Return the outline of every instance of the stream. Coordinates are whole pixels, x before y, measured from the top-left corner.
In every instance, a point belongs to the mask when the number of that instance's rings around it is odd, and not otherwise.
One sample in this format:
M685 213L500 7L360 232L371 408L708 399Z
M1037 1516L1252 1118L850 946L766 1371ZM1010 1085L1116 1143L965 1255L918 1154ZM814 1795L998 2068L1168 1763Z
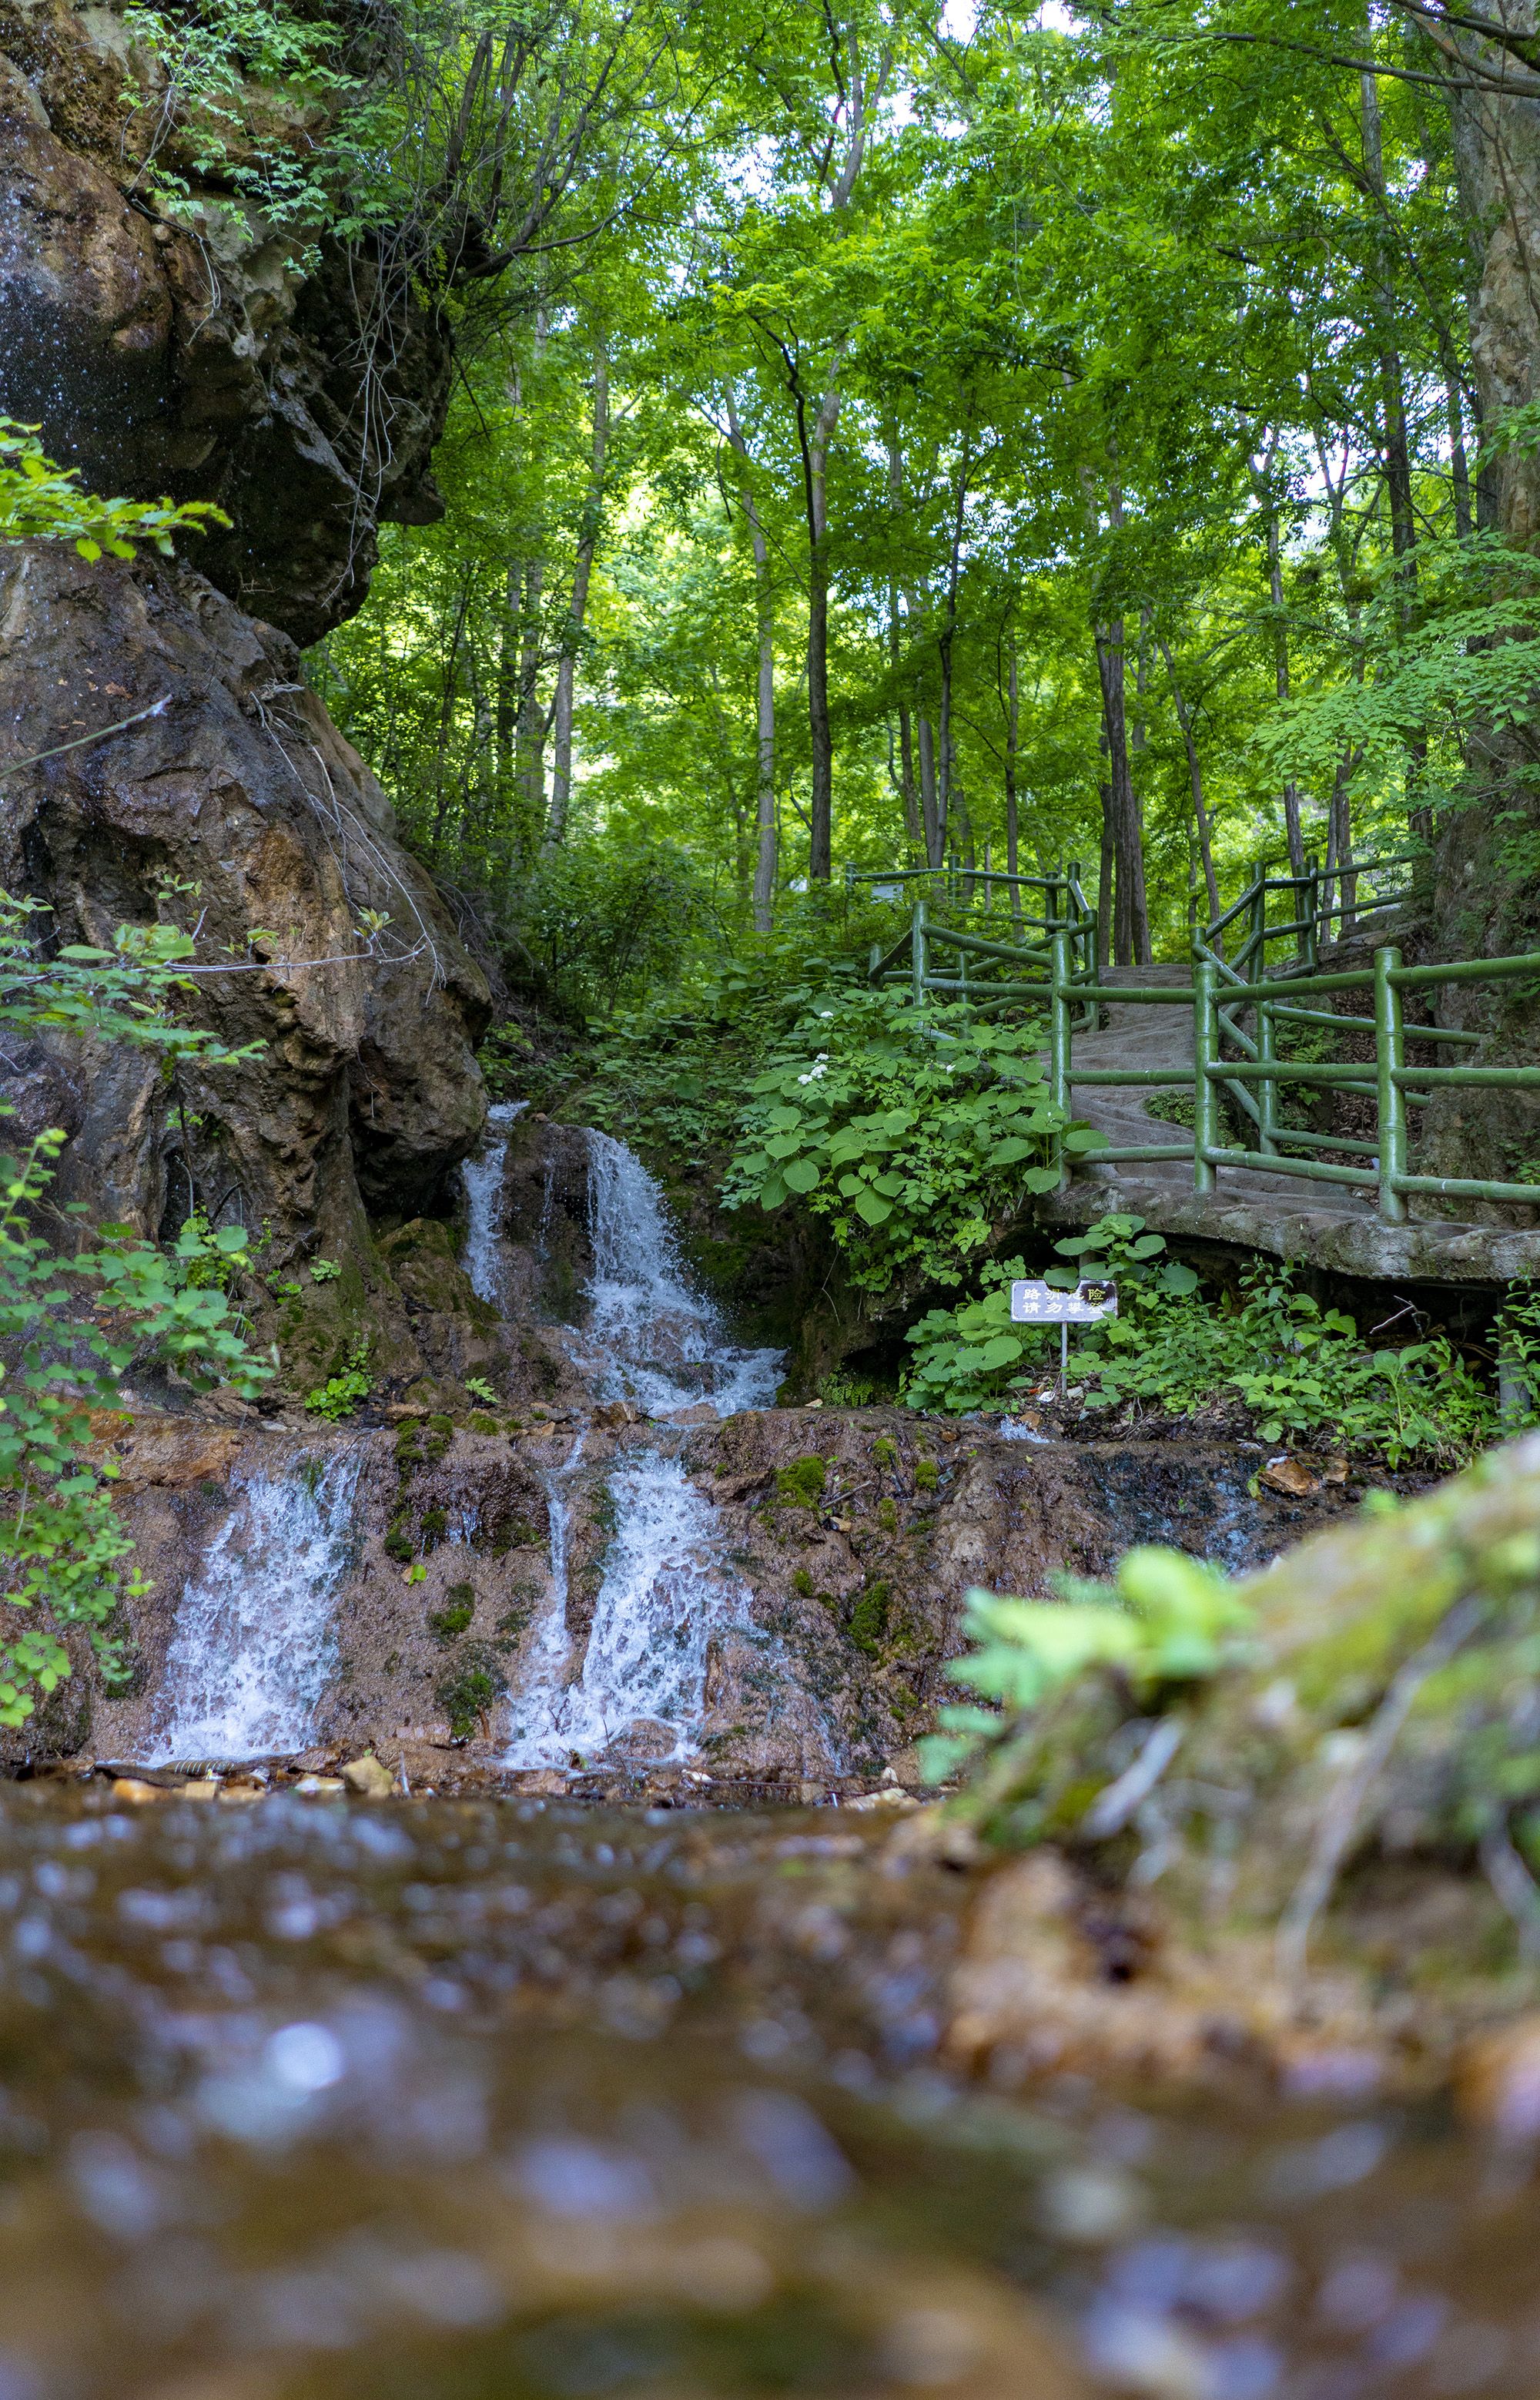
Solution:
M948 2054L949 1980L968 1939L976 1877L900 1860L890 1809L693 1807L688 1774L667 1806L606 1810L552 1794L363 1800L325 1777L280 1789L256 1774L157 1791L89 1773L0 1783L0 2400L744 2400L804 2394L823 2400L1059 2400L1098 2393L1169 2400L1414 2400L1540 2393L1534 2143L1493 2149L1457 2129L1443 2104L1383 2103L1353 2066L1271 2100L1241 2087L1176 2097L1054 2072L1015 2084L971 2080ZM656 1187L623 1145L591 1135L589 1193L594 1271L585 1322L554 1330L600 1407L628 1402L643 1419L606 1469L614 1517L581 1656L568 1631L568 1552L587 1425L549 1445L550 1589L499 1733L510 1768L643 1752L686 1767L697 1752L711 1637L746 1617L747 1593L680 1454L700 1414L770 1405L779 1357L739 1346L686 1275ZM346 1440L247 1475L184 1589L156 1718L158 1759L303 1750L333 1661L337 1595L354 1538L361 1449ZM479 1293L501 1304L497 1193L512 1110L499 1110L468 1180L466 1261ZM1229 1551L1243 1541L1240 1476L1214 1507ZM1110 1459L1105 1506L1135 1514Z

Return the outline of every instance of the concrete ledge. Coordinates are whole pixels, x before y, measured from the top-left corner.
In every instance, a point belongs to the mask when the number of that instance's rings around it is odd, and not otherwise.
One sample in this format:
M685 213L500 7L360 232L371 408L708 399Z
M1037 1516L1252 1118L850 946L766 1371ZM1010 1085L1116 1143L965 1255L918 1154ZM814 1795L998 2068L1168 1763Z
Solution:
M1385 1280L1501 1285L1511 1279L1540 1278L1540 1231L1417 1220L1400 1227L1383 1224L1367 1205L1362 1213L1299 1207L1270 1196L1246 1201L1222 1191L1208 1199L1175 1189L1170 1181L1139 1181L1131 1176L1078 1179L1062 1193L1043 1195L1038 1204L1039 1220L1045 1225L1084 1226L1112 1209L1140 1215L1154 1232L1214 1240L1269 1253L1282 1260L1300 1259L1342 1275Z

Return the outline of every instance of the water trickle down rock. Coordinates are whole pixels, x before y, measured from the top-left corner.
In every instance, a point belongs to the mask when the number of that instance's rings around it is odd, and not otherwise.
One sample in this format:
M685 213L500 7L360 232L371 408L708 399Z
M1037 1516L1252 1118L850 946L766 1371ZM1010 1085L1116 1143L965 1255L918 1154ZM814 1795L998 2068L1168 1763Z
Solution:
M552 1595L511 1706L508 1765L527 1767L578 1759L681 1758L697 1754L726 1656L761 1670L782 1701L784 1744L797 1771L835 1771L839 1748L779 1641L753 1625L753 1594L724 1556L713 1510L691 1486L677 1452L649 1446L620 1456L596 1499L607 1538L590 1562L587 1593L570 1588L571 1485L582 1442L550 1479ZM637 1399L652 1415L715 1411L766 1404L774 1397L780 1354L734 1346L711 1306L690 1289L657 1184L623 1143L590 1131L589 1207L594 1261L588 1326L568 1335L598 1398Z
M323 1463L301 1455L271 1473L249 1472L239 1488L239 1503L205 1552L200 1572L187 1582L178 1607L155 1756L162 1760L197 1757L239 1759L302 1749L311 1737L315 1710L335 1664L334 1613L338 1588L352 1561L354 1503L362 1452L350 1448Z
M462 1170L467 1200L467 1224L462 1261L477 1296L497 1306L505 1316L511 1313L506 1261L501 1237L503 1182L508 1149L507 1130L528 1106L526 1100L497 1103L488 1110L486 1134L476 1154L466 1161Z

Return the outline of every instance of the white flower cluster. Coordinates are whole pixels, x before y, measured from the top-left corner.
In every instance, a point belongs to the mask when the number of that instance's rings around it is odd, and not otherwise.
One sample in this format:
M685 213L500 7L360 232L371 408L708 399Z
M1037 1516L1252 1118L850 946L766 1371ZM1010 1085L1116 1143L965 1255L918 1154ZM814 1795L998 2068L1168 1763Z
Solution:
M797 1078L798 1084L803 1085L823 1078L826 1072L827 1053L821 1053L808 1073L800 1075Z

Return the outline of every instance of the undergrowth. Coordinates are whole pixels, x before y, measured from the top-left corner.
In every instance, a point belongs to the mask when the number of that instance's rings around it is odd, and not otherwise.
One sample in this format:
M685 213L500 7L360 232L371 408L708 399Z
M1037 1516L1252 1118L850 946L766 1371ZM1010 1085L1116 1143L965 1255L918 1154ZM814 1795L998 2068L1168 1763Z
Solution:
M1342 1447L1380 1456L1393 1468L1413 1458L1445 1466L1463 1465L1505 1431L1540 1421L1540 1298L1528 1286L1511 1289L1501 1338L1517 1397L1500 1419L1497 1396L1440 1331L1397 1348L1374 1345L1360 1336L1354 1318L1296 1289L1290 1267L1259 1259L1245 1271L1238 1293L1206 1291L1194 1271L1166 1257L1165 1240L1129 1215L1109 1215L1087 1232L1055 1245L1063 1263L1045 1279L1064 1289L1084 1278L1116 1286L1118 1316L1075 1331L1074 1373L1088 1411L1109 1411L1127 1403L1179 1415L1232 1394L1251 1414L1261 1440L1326 1436ZM986 1265L982 1298L953 1309L930 1311L906 1337L917 1353L904 1389L909 1406L952 1412L1015 1405L1056 1368L1057 1327L1012 1324L1009 1284L1028 1274L1020 1258Z

